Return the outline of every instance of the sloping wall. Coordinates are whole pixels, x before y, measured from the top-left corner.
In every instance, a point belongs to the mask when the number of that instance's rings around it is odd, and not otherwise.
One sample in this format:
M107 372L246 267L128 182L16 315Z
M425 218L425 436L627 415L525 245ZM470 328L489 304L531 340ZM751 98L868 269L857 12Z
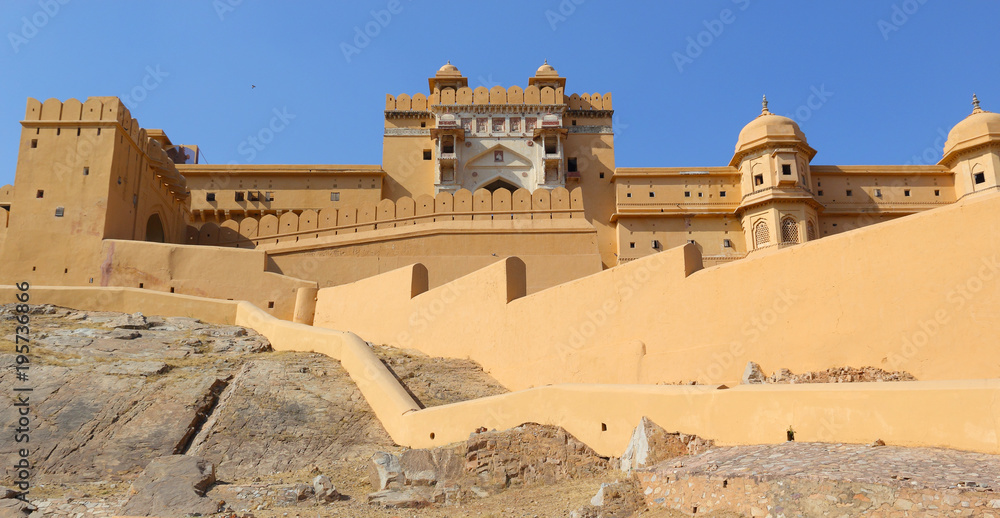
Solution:
M767 373L784 367L799 372L842 366L873 366L891 370L907 370L921 380L994 378L1000 370L995 334L1000 322L1000 222L1000 195L984 195L949 206L780 250L753 254L744 260L695 272L694 260L677 248L503 304L507 273L496 265L406 300L410 283L402 271L320 291L315 324L350 331L375 342L418 349L432 355L473 358L511 390L553 383L671 383L696 380L702 383L737 383L748 361L757 361ZM364 298L368 305L349 302Z
M878 437L893 445L943 447L999 454L998 419L989 409L1000 393L1000 380L796 385L742 386L727 390L712 386L594 385L555 385L422 410L368 347L357 335L278 320L251 304L126 288L30 287L31 304L47 303L88 310L121 311L196 317L209 322L247 326L267 337L277 351L315 351L339 360L395 442L413 448L441 446L464 440L478 427L506 429L528 421L561 426L602 455L621 456L639 419L644 415L667 428L716 440L719 445L778 443L785 441L785 430L791 425L799 441L867 443ZM0 300L14 300L15 287L0 285ZM519 295L517 284L498 289L508 298ZM517 261L509 261L512 278L517 278ZM409 285L414 293L426 287Z

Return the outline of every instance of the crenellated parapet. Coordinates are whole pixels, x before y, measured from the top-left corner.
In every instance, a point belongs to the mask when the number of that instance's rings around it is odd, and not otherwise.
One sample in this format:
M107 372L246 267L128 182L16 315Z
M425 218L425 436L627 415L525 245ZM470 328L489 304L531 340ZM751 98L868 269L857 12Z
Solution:
M253 248L260 244L276 244L284 242L296 242L307 239L404 227L427 223L459 221L516 221L528 228L533 220L583 219L584 213L582 189L578 187L570 191L564 188L509 191L505 189L498 189L492 192L482 188L472 192L462 189L454 193L442 192L435 196L423 195L416 198L403 197L395 201L387 199L382 200L376 205L359 208L308 210L226 220L219 224L208 222L198 228L190 227L188 239L189 244Z
M456 90L449 88L442 91L433 93L428 96L422 93L411 95L404 93L397 96L387 95L385 109L387 116L396 112L427 112L438 106L446 107L453 106L481 106L498 107L510 105L519 106L560 105L569 110L583 112L612 111L612 93L575 94L566 96L562 88L542 87L531 85L525 88L516 85L506 88L496 85L490 89L482 86L476 88L462 87Z
M187 196L186 180L177 171L166 152L158 142L149 138L146 131L130 113L127 107L116 97L88 97L85 103L73 98L62 101L52 98L42 102L33 98L28 98L23 127L68 129L95 128L113 128L126 138L128 143L144 157L166 190L178 201L183 201Z

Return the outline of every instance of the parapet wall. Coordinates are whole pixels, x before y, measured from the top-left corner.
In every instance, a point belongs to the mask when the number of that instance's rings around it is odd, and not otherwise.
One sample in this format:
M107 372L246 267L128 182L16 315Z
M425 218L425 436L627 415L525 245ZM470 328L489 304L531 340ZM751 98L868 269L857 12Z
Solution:
M282 275L268 271L265 252L250 250L238 250L214 247L200 247L121 240L104 240L101 255L104 259L98 284L102 286L119 286L224 299L250 301L279 318L291 320L294 314L297 294L300 289L316 289L316 283Z
M566 105L571 110L612 110L612 97L610 93L576 94L565 96L562 88L542 87L531 85L525 88L516 85L505 89L501 86L495 86L490 89L482 86L476 88L462 87L456 90L448 88L427 96L421 92L411 96L405 93L398 96L387 95L385 111L428 111L432 106L443 105Z
M268 215L225 220L219 226L212 222L205 223L197 229L189 229L188 244L228 246L251 248L264 244L294 243L304 239L349 234L428 223L448 221L513 220L521 222L560 219L584 219L584 211L582 189L578 187L571 192L564 188L528 190L520 188L512 193L505 189L499 189L492 193L484 188L473 193L463 188L453 194L444 192L434 197L425 194L416 198L403 197L395 201L386 199L373 206L358 208L303 210L300 214L290 211L279 215Z
M93 311L142 312L147 315L190 316L209 322L251 327L266 337L277 351L319 352L340 360L395 443L412 448L437 447L464 440L478 427L505 429L527 422L561 426L602 455L621 456L638 421L644 415L670 429L715 440L720 445L776 443L785 441L785 430L791 425L799 441L867 443L879 437L891 445L944 447L994 454L1000 453L997 422L987 410L1000 394L1000 380L839 384L723 387L709 386L593 385L555 385L422 410L358 335L280 321L251 304L126 288L75 288L31 286L31 304L45 303ZM13 301L17 290L12 286L0 286L0 299ZM506 295L517 295L510 287L503 288ZM411 293L422 288L410 284ZM402 274L396 280L410 282Z
M1000 241L988 237L1000 234L1000 195L989 194L921 213L699 271L700 258L692 245L659 253L507 303L497 303L508 280L506 272L495 265L409 299L401 299L399 279L390 274L320 291L315 324L355 332L374 342L420 350L431 355L474 359L511 390L553 383L737 383L748 361L758 362L766 373L786 368L798 373L847 366L909 371L919 380L986 379L1000 373L1000 357L995 350L995 332L1000 323ZM375 307L353 303L364 298Z

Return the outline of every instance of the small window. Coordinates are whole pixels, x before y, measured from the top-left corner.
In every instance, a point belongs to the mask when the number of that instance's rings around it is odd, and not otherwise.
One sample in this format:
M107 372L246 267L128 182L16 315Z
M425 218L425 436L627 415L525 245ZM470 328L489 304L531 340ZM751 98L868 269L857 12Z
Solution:
M719 196L722 197L726 197L726 191L720 191Z
M628 192L630 193L626 193L626 197L629 198L633 197L632 196L632 193Z
M635 248L636 243L634 242L630 242L629 247L633 249Z
M904 192L904 197L909 197L911 192L909 189L905 189Z
M853 195L853 193L851 189L847 189L846 192L846 196L850 196L849 197Z
M732 244L730 239L724 239L723 242L723 247L726 248L732 248Z
M577 120L573 119L575 120L572 120L571 124L573 125L571 126L576 126L577 124Z
M421 122L420 125L421 128L425 128L426 126L426 122Z
M238 202L243 202L245 199L245 193L241 191L237 191L236 193L235 191L235 201Z
M687 240L687 243L692 244L696 244L695 240Z
M268 304L268 308L273 310L275 303L274 301L269 301Z
M757 186L763 185L763 174L759 174L754 176L754 185Z
M338 192L331 192L330 195L330 201L340 201L340 193Z
M567 167L569 172L578 172L577 158L568 158Z
M432 152L430 149L426 149L424 150L423 151L423 160L431 160L432 158Z
M44 190L37 190L36 194L36 198L40 199L44 198Z
M934 193L935 196L940 196L940 190L935 190Z
M882 194L881 189L875 189L874 192L875 197L881 198L882 196ZM908 194L908 191L907 192Z
M117 183L118 185L122 185L122 178L120 175L117 179Z
M30 143L30 147L33 148L37 148L38 139L32 139Z
M63 217L64 215L64 207L57 207L55 210L55 217Z
M690 198L691 196L691 195L690 191L685 191L684 193L684 197L686 198Z
M216 200L216 194L211 192L207 193L206 194L206 201L211 202L217 201Z
M703 193L701 192L699 192L698 195L699 198L702 198L703 197Z
M789 164L782 164L782 175L791 175L791 165Z
M248 191L247 193L247 197L248 201L254 202L258 202L260 198L260 194L259 191Z
M658 240L652 240L651 243L651 247L654 249L659 249L660 247Z
M602 179L606 178L605 177L605 173L604 172L600 172L599 174L599 178Z
M265 200L266 202L270 202L274 201L274 195L273 191L267 191L265 194Z
M83 170L83 175L85 176L89 175L89 167L84 167Z
M982 172L978 172L980 173L975 173L974 177L974 181L976 185L977 184L985 183L985 174Z
M651 198L655 197L655 193L653 191L649 191L649 197Z
M817 196L823 196L823 190L818 190L817 194L819 195Z

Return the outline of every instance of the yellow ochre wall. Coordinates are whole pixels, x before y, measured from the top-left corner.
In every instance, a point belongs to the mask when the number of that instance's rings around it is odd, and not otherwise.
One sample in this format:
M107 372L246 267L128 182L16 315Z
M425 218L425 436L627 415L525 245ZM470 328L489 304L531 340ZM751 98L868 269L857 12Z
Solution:
M319 292L315 325L353 331L371 341L418 349L431 355L474 359L507 387L514 390L553 383L664 383L690 381L732 384L740 379L747 361L757 361L767 373L784 367L799 372L849 365L908 371L921 380L994 378L1000 369L1000 360L993 351L1000 315L994 310L1000 302L1000 241L989 238L1000 232L1000 195L984 194L944 207L800 245L753 254L746 259L702 270L700 257L693 245L656 254L612 269L524 297L509 297L511 283L523 285L523 265L510 274L513 258L411 298L410 286L420 269L409 268Z
M0 257L5 265L0 282L29 275L43 282L71 285L86 284L99 275L99 255L102 238L145 240L147 220L154 214L159 215L167 241L182 242L185 231L186 202L184 179L178 175L157 142L147 139L144 131L117 98L91 97L84 104L72 98L62 103L54 98L43 102L29 98L22 130L17 169L7 235ZM56 215L61 207L63 216Z
M259 331L280 351L307 351L323 353L340 361L396 444L413 448L434 447L465 440L477 427L506 429L528 421L562 427L604 456L621 456L638 421L644 415L669 429L713 439L720 445L779 443L785 441L785 430L791 425L800 441L867 443L878 437L893 445L944 447L988 453L1000 453L996 419L985 411L1000 394L1000 380L983 380L841 384L741 386L729 389L711 386L591 385L555 385L426 409L420 407L357 335L280 321L247 302L230 302L127 288L76 288L32 286L29 291L32 304L45 303L88 310L139 311L149 315L188 316L215 323L243 325ZM17 291L11 286L0 286L0 297L11 301Z

